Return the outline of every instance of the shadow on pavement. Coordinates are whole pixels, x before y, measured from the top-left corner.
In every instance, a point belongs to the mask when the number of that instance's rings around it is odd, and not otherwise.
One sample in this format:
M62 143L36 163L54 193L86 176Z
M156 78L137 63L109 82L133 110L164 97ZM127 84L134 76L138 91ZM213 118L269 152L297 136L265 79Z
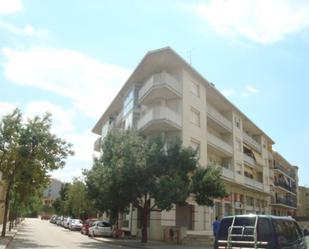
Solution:
M76 244L76 248L85 248L94 249L105 248L105 249L112 248L116 248L114 247L116 246L108 245L107 244L100 242L96 241L90 242L79 242L74 244ZM116 245L118 246L115 247L120 248L125 248L122 246Z
M34 248L48 248L57 247L55 246L41 244L38 244L28 239L19 238L18 240L14 241L10 244L9 248L14 249Z

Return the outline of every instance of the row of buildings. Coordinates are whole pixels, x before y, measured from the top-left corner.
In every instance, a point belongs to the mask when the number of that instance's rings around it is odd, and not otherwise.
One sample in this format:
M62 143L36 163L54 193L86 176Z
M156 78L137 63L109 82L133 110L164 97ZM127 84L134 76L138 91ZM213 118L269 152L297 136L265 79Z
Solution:
M155 212L150 214L149 236L153 239L163 239L165 229L171 227L180 227L185 229L186 236L212 235L211 225L216 216L222 217L227 215L251 213L283 215L295 215L298 204L298 167L291 164L281 155L272 149L274 142L270 137L216 89L214 85L207 80L171 48L167 47L162 49L151 51L146 54L92 130L99 137L95 142L94 149L99 152L104 138L109 131L115 129L136 129L148 136L163 134L167 141L176 136L181 138L184 145L199 150L200 164L206 167L210 164L222 167L222 177L229 193L228 197L215 201L214 207L199 206L192 200L188 200L187 206L175 206L171 211ZM131 209L130 213L124 216L123 228L128 230L134 235L138 234L140 226L139 221L139 210Z

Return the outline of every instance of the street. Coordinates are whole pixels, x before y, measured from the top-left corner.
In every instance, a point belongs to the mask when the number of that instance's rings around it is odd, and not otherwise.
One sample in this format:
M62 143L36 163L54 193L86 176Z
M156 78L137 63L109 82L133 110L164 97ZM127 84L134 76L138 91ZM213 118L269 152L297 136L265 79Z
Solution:
M43 221L39 219L25 219L25 221L19 226L18 230L19 230L13 241L10 244L8 248L11 249L39 248L43 249L47 248L62 249L77 249L88 248L92 249L103 248L107 249L120 248L125 248L127 247L113 245L104 243L87 237L89 236L82 235L78 232L74 232L52 224L47 221Z

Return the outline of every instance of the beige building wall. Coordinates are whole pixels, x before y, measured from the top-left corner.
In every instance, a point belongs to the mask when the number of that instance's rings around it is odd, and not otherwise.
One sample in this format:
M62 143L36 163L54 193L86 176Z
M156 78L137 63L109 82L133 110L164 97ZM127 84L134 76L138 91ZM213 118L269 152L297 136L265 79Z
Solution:
M309 187L299 186L298 191L299 201L299 205L296 212L297 216L305 216L309 217Z
M184 146L190 146L199 150L200 162L201 167L205 167L209 164L222 168L222 177L229 193L228 197L215 201L214 207L198 206L192 198L188 198L186 207L173 206L170 211L156 212L151 213L150 220L149 234L151 239L164 239L169 228L181 228L182 237L198 235L212 235L212 223L216 216L222 217L228 215L251 213L271 214L271 198L275 174L272 168L273 163L272 146L274 142L246 116L223 96L214 86L205 79L170 48L166 48L148 53L143 59L107 110L102 116L92 131L99 135L106 134L106 131L102 132L102 127L108 123L109 129L126 127L122 111L124 99L129 90L135 88L138 99L135 111L138 115L135 127L148 136L163 134L167 140L174 136L178 136L182 138ZM127 217L127 227L133 235L140 235L138 210L132 210ZM95 147L97 151L102 138L95 142Z
M271 200L272 214L277 215L282 215L295 216L297 207L299 202L298 198L298 167L292 165L281 155L277 152L272 152L273 158L271 162L270 169L272 177L270 186L271 190Z

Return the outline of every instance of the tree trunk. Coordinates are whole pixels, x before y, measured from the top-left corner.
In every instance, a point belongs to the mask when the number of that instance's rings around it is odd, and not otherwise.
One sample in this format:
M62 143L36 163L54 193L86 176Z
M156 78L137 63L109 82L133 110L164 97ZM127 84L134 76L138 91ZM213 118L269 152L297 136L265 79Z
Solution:
M150 200L147 200L147 195L145 195L145 202L142 211L142 238L141 242L143 243L147 243L148 239L148 230L147 232L148 222L149 208Z
M9 181L7 187L5 199L5 205L3 221L2 231L1 236L4 237L5 237L6 233L6 229L8 214L9 209L10 193L12 183L13 182Z

